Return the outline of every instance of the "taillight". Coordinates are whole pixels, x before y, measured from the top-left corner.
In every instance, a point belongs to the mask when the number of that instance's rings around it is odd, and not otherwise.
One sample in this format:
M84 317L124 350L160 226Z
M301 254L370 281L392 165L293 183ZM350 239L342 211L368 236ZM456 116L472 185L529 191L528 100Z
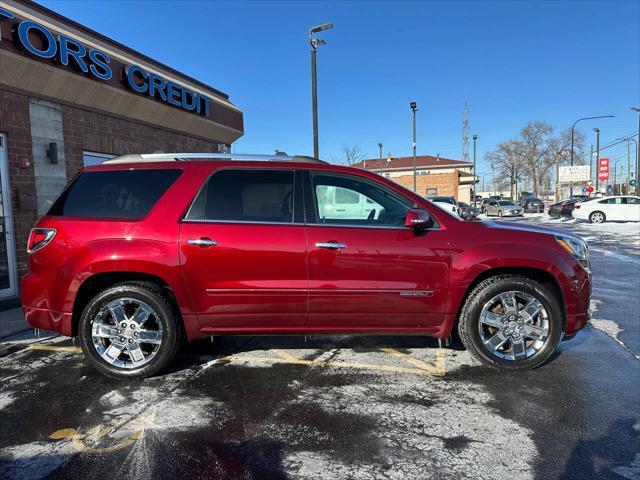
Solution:
M579 204L578 206L577 204L573 207L576 209L580 209L581 208Z
M27 253L32 253L43 248L51 242L54 237L56 233L56 229L44 228L35 228L31 230L28 241L27 249Z

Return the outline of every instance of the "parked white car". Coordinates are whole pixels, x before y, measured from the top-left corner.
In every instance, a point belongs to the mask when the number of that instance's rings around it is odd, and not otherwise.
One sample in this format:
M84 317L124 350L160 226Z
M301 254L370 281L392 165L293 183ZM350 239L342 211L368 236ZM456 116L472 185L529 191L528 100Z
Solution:
M435 197L426 198L439 207L453 214L454 215L459 216L459 207L455 198L446 196L439 196Z
M581 202L576 204L572 214L575 219L586 220L592 223L602 223L606 221L633 221L640 222L640 198L635 196L613 196L609 197L596 198Z

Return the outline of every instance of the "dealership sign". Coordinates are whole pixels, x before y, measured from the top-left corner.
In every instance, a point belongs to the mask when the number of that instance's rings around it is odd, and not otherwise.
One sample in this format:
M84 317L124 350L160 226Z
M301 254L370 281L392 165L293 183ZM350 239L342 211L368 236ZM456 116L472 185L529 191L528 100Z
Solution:
M585 182L590 180L591 176L591 169L589 165L582 166L560 166L558 170L558 182Z
M112 80L114 73L111 66L111 58L104 52L95 48L88 48L76 39L63 34L54 35L48 28L32 20L16 21L12 26L12 31L14 43L22 52L41 60L49 60L64 66L70 67L79 73L104 81ZM206 96L168 80L137 65L126 65L123 69L122 78L125 85L133 91L150 97L183 110L193 112L208 117L211 103L211 99ZM14 16L10 11L0 8L0 21L14 21Z
M608 180L609 178L609 159L607 158L600 158L598 164L598 176L599 180Z

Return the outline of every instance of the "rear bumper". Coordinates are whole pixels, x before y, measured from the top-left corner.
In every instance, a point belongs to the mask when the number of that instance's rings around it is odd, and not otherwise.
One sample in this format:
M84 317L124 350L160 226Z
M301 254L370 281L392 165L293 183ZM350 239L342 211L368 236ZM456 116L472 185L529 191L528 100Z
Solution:
M72 334L71 322L72 314L70 313L59 312L52 310L23 306L26 321L31 327L59 333L66 336L71 336Z
M51 300L51 287L52 283L49 279L30 273L29 273L21 279L21 301L26 321L31 327L55 332L71 337L72 329L71 312L64 312L52 307Z

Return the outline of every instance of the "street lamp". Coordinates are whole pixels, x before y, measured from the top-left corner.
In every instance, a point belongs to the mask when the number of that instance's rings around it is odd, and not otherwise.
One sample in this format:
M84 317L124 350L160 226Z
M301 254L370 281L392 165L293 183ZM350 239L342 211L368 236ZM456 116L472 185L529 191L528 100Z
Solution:
M410 107L413 113L413 191L417 193L417 182L416 159L416 119L417 103L414 101L410 103Z
M615 115L604 115L606 116L601 116L585 117L577 119L573 124L571 128L571 146L570 161L570 165L573 166L574 164L574 135L575 125L579 122L585 120L605 118L613 118ZM573 196L573 181L570 184L570 195Z
M600 174L599 172L600 166L599 162L600 156L600 129L598 128L593 128L594 132L596 132L596 190L595 188L596 194L599 192L599 178Z
M319 158L318 130L318 118L317 95L317 85L316 62L316 51L318 46L327 44L322 38L314 38L312 34L325 30L333 28L334 24L330 23L320 25L316 26L309 29L309 40L311 47L311 65L312 87L312 98L313 120L313 134L314 156L315 158Z
M477 203L476 200L476 151L478 135L474 133L473 138L473 203L475 209Z
M640 149L637 147L640 143L640 107L631 107L631 110L638 113L638 139L636 142L636 171L635 180L636 184L634 188L636 192L640 192Z
M383 145L382 143L378 143L379 153L379 163L380 175L382 175L383 168L382 166L383 162L382 157L382 151Z

